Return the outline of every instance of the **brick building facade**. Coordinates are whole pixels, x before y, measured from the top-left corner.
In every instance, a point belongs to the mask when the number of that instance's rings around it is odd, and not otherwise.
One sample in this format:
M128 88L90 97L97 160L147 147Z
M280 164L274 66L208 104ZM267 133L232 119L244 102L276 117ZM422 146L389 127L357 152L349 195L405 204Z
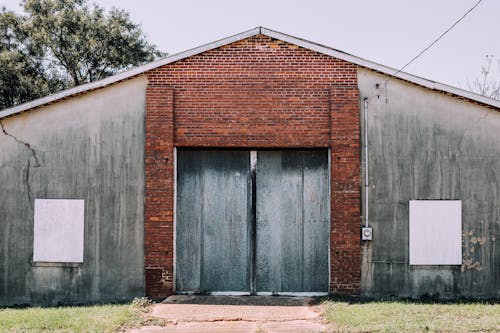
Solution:
M494 171L500 167L500 102L392 69L322 45L260 27L168 57L120 74L0 111L0 211L0 290L0 307L21 304L45 305L124 301L141 295L160 299L174 293L322 295L336 293L375 297L500 298L499 210L500 179ZM360 232L364 225L373 229L372 239L363 241Z
M258 35L169 64L146 72L148 79L146 117L146 217L145 225L146 273L146 295L154 297L163 297L173 293L174 251L173 202L174 194L173 173L174 168L173 147L232 148L330 148L331 155L330 292L358 293L360 285L360 242L359 235L360 207L360 125L356 65L263 35Z

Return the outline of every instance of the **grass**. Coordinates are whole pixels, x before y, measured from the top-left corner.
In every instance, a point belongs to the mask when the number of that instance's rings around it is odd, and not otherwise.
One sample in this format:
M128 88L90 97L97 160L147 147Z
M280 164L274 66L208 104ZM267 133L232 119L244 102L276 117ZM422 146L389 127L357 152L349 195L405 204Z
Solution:
M330 300L323 303L324 311L323 316L331 325L336 332L500 332L500 304L476 303L453 304L449 303L439 304L430 304L400 301L360 303L351 303L344 301L334 301Z
M111 305L77 306L46 308L32 307L34 308L12 309L8 308L0 309L0 332L117 332L125 328L138 327L147 323L143 316L144 312L147 312L147 306L142 304L138 305L135 302L131 304Z
M322 303L324 318L328 321L335 332L500 332L500 304L476 303L449 303L439 304L398 301L384 302L352 302L340 300L328 300ZM130 304L112 305L77 306L48 308L0 309L0 332L114 332L123 331L127 328L139 327L145 325L156 325L163 326L161 320L145 319L144 314L149 311L151 303L144 299L138 299Z

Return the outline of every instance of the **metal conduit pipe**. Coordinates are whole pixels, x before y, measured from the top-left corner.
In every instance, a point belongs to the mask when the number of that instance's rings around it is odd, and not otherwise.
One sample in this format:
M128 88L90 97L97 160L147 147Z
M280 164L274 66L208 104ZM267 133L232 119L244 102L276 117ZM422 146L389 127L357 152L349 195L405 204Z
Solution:
M365 175L364 186L364 196L365 200L364 207L364 219L365 225L362 229L362 239L367 241L372 240L372 229L369 225L369 170L368 133L368 107L369 99L365 97L363 100L363 126L364 138L363 142L364 156L364 171Z
M368 98L364 98L364 113L363 117L364 125L364 140L363 145L365 156L365 180L364 184L365 194L364 192L365 198L365 210L364 214L365 220L365 227L369 227L369 168L368 138Z

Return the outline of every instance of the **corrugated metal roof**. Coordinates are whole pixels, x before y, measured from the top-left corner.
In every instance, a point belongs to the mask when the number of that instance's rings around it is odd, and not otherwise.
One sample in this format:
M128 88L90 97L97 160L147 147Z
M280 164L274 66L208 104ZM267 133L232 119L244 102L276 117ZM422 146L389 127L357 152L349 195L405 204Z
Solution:
M390 67L375 63L329 47L262 27L258 27L226 38L166 57L161 59L109 77L104 79L75 87L7 109L0 111L0 118L6 117L57 101L68 97L104 87L112 84L141 74L149 70L172 63L191 56L251 37L260 34L297 45L304 48L347 61L365 68L370 69L419 85L430 89L447 93L468 99L491 107L500 108L500 101L476 94L468 91L444 84L429 80L403 72L399 72L395 69Z

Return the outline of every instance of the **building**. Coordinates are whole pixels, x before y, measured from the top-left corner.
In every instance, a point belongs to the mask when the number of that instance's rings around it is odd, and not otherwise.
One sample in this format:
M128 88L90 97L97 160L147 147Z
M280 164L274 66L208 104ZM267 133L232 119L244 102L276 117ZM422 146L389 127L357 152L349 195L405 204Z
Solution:
M273 294L314 294L338 293L377 297L500 298L500 173L500 102L404 73L311 42L259 27L143 66L130 71L1 111L0 156L0 305L78 303L117 301L144 295L160 299L172 293Z

